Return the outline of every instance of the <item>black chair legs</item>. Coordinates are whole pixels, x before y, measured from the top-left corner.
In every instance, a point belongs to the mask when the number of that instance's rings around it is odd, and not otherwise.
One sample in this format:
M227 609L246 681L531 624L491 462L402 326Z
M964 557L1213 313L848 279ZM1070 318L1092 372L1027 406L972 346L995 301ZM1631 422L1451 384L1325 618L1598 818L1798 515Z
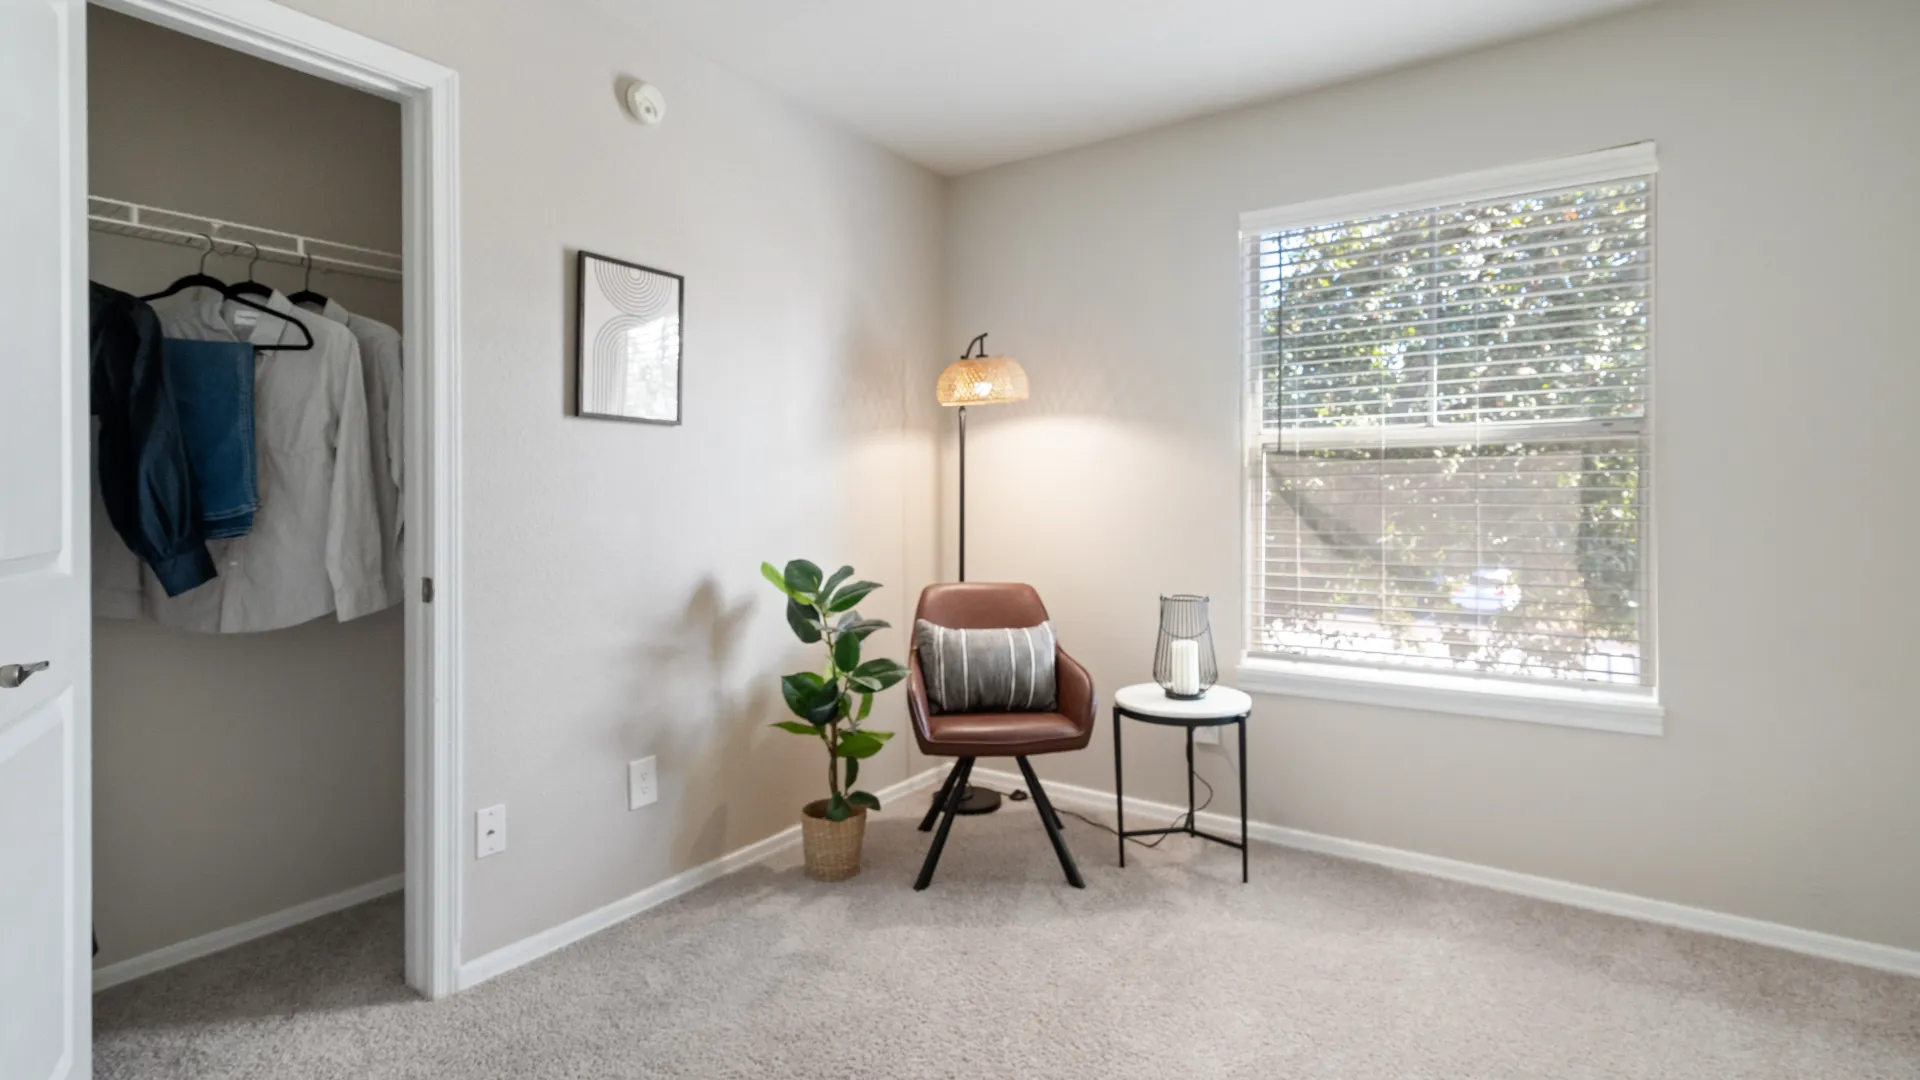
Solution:
M932 818L934 810L942 811L938 828L914 887L916 891L923 890L929 886L958 809L960 791L964 790L965 784L975 760L971 757L960 759L943 787L942 797L936 801L934 808L929 811L928 820Z
M1085 884L1061 834L1059 818L1026 757L1017 757L1017 761L1028 784L1040 814L1041 819L1068 881L1074 888L1084 888Z
M929 831L938 818L938 827L914 887L916 891L926 889L930 884L958 809L959 803L976 758L960 758L950 772L920 825L920 831ZM1062 822L1026 757L1017 757L1017 761L1029 788L1041 819L1068 881L1074 888L1085 888L1084 881L1061 833Z
M956 787L956 781L961 772L962 762L957 762L944 781L937 796L933 799L927 812L918 827L921 832L931 831L941 811L945 806L950 794Z

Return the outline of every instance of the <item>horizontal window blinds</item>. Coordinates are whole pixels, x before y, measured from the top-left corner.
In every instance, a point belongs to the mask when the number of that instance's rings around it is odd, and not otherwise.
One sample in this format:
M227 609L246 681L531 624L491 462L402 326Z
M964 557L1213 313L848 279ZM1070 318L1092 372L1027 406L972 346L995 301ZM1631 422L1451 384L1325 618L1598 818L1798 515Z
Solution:
M1252 536L1249 654L1452 672L1506 679L1652 687L1645 523L1650 474L1647 428L1651 335L1654 178L1650 174L1245 234Z

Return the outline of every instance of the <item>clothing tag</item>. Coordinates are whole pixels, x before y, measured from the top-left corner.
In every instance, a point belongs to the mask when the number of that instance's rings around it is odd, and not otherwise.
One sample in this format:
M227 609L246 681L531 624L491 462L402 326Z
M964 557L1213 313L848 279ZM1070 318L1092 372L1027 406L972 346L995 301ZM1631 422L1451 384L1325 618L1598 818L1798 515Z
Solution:
M230 315L230 321L237 329L250 329L257 325L261 317L261 313L251 308L235 305Z

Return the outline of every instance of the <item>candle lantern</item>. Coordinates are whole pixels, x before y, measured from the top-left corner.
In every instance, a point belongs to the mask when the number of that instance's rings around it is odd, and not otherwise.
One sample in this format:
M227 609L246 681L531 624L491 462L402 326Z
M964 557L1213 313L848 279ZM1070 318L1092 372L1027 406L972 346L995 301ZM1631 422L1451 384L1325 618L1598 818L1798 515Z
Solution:
M1218 674L1208 615L1208 597L1178 593L1160 598L1160 625L1153 667L1154 678L1169 698L1188 700L1199 699L1217 682Z

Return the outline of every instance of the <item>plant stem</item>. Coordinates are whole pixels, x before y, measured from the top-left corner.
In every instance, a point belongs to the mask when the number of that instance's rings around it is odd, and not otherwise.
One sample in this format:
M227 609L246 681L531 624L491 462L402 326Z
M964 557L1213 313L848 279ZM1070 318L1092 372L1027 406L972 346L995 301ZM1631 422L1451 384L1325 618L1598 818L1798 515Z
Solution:
M837 797L841 796L837 765L837 726L838 722L836 719L827 726L827 744L829 753L828 764L829 783L831 793Z
M838 727L839 719L837 715L826 726L824 739L828 750L828 770L830 793L835 798L844 798L839 780L837 748L839 732ZM828 656L828 671L836 686L840 681L840 675L837 671L834 648L837 634L832 630L828 612L815 605L815 610L819 617L822 630L822 639L826 647Z

